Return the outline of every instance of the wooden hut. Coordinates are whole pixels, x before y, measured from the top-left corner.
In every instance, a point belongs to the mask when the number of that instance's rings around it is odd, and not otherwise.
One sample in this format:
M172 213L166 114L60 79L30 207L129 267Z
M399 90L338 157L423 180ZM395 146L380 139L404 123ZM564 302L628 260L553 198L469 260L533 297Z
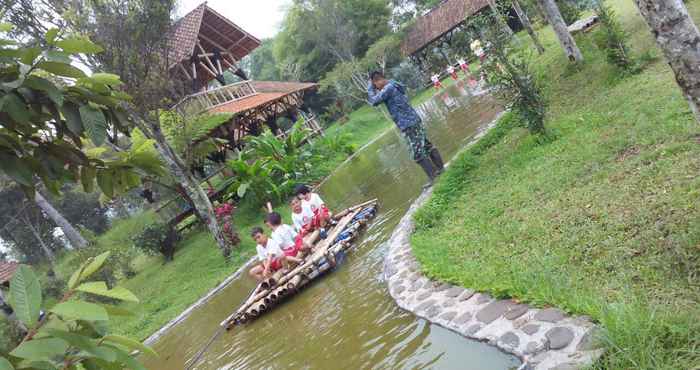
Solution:
M486 9L489 9L489 0L443 0L441 3L417 19L407 32L401 44L401 50L404 56L409 57L421 70L427 76L428 70L427 62L429 53L436 47L451 46L453 37L456 33L463 31L467 18ZM508 25L516 31L522 27L517 20L517 15L511 10L507 16ZM447 56L443 53L446 65L455 62L447 60Z
M314 83L259 81L250 81L240 66L240 61L261 44L259 40L208 6L203 3L174 24L168 36L168 60L171 76L191 86L189 94L171 108L185 115L198 115L204 113L233 113L230 120L210 129L208 134L199 139L217 138L226 140L228 149L242 149L245 135L259 135L265 125L280 137L287 134L278 128L278 118L287 117L295 122L302 117L312 136L322 134L321 127L314 115L304 107L304 97L317 89L318 85ZM174 226L193 215L194 211L184 195L180 195L161 204L156 211L163 220ZM212 177L226 176L221 167L202 180L212 188ZM243 81L226 85L225 71L230 71ZM211 200L219 200L224 193L220 190L210 192Z

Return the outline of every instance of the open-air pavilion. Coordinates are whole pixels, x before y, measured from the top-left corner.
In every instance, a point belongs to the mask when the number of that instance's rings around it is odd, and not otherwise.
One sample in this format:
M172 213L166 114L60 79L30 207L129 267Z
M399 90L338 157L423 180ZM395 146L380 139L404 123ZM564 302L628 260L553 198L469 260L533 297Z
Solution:
M203 3L174 24L168 39L168 59L171 77L184 82L191 93L170 108L186 115L197 115L207 113L231 113L231 119L209 129L208 134L200 139L209 138L223 139L226 143L225 147L230 150L241 150L244 145L244 138L249 135L260 135L266 125L277 137L286 135L277 123L279 119L286 118L295 122L301 117L311 136L322 135L322 129L312 112L305 107L304 98L319 87L314 83L262 81L250 81L240 66L240 61L261 44L259 40L208 6ZM186 196L181 194L173 199L162 204L156 211L162 219L174 226L193 214L193 208L182 198ZM212 178L226 173L220 168L201 180L211 186ZM227 84L226 76L230 72L243 81ZM209 194L212 200L220 199L224 192L218 190Z
M438 48L445 61L445 65L454 64L455 61L450 61L442 48L452 46L454 37L457 33L464 32L467 18L482 11L490 11L489 0L444 0L438 5L417 19L414 25L410 27L402 42L401 47L402 54L412 60L426 76L429 74L428 55L433 53L433 49ZM508 13L506 21L511 28L517 31L522 27L516 19L517 15Z

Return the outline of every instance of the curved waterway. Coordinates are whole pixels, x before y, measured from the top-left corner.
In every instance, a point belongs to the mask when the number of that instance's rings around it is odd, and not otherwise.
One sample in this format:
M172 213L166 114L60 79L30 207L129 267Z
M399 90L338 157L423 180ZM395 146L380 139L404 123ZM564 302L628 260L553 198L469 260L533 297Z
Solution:
M387 239L412 202L420 193L426 178L419 167L409 159L405 145L395 129L379 138L341 166L321 187L320 192L330 209L340 209L373 198L380 199L380 211L346 259L336 270L251 324L234 328L217 339L198 363L195 369L467 369L480 370L516 368L520 363L517 359L483 343L468 340L454 333L401 310L389 295L382 274ZM147 363L148 369L179 370L194 356L218 328L218 324L232 312L247 296L255 283L243 275L160 339L154 346L160 357ZM488 96L473 97L460 87L451 87L448 94L439 94L419 108L425 119L429 136L446 158L450 158L501 111L500 107Z

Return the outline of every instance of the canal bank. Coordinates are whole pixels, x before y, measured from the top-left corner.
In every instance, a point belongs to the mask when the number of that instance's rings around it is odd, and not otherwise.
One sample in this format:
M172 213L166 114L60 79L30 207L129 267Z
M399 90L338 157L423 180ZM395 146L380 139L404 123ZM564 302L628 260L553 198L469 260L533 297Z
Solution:
M489 295L466 288L431 280L422 274L419 265L411 251L410 236L414 228L413 217L417 210L428 201L432 193L432 187L427 189L415 200L394 231L388 243L388 252L385 259L384 272L390 294L400 307L416 315L471 339L486 342L521 359L521 369L554 369L559 370L583 368L592 364L604 351L598 347L595 324L587 317L572 317L555 308L538 309L511 299L496 299Z

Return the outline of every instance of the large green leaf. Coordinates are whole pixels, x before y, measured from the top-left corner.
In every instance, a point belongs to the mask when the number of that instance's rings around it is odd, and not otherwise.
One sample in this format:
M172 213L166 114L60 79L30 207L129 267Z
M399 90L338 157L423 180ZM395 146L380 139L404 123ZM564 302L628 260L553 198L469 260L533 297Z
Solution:
M107 321L109 317L105 309L102 307L96 304L80 301L69 301L60 303L53 307L50 311L66 319L92 321Z
M32 187L34 183L33 178L33 173L27 162L19 158L9 151L0 151L0 171L3 172L18 183L28 187Z
M53 102L60 107L63 106L64 98L60 90L50 81L40 77L32 75L30 75L25 80L24 84L32 89L44 91Z
M111 252L107 251L93 258L89 258L77 271L76 270L69 280L68 285L68 289L73 290L76 286L94 273L101 268L104 263L107 259L110 256Z
M81 136L84 130L78 106L71 102L66 102L61 108L61 112L65 119L67 125L70 131L77 136Z
M37 278L32 269L25 265L20 265L14 274L10 284L10 292L12 299L12 306L17 316L28 328L32 328L38 322L41 307L42 299L41 287Z
M66 38L55 43L59 47L65 51L74 54L83 53L92 54L102 52L103 48L96 44L95 44L86 37L77 35L75 35Z
M63 357L69 346L67 342L58 338L44 338L27 341L22 343L10 353L10 355L16 357L33 361L51 360L57 357Z
M52 28L47 31L45 35L45 39L47 43L47 44L52 45L54 44L57 34L58 36L59 29L57 28Z
M113 346L113 348L117 354L118 361L125 365L126 368L133 370L148 370L144 366L135 359L127 352L116 346Z
M109 198L114 198L114 187L115 189L114 183L115 179L114 178L114 171L110 170L101 169L97 171L97 182L100 188L105 195Z
M90 76L90 79L98 82L105 85L114 86L118 86L122 84L119 76L114 74L106 73L95 73Z
M100 347L97 342L89 337L75 333L61 330L52 329L47 331L54 337L59 338L67 342L72 346L88 353L93 356L109 362L112 362L116 360L116 354L112 349L105 347Z
M134 316L135 314L134 312L123 307L106 304L99 304L106 310L110 317L117 316L123 317Z
M14 121L21 124L27 123L30 118L30 113L25 102L18 95L14 93L7 93L2 99L2 111L7 112Z
M247 192L250 186L250 184L251 183L247 182L240 185L237 190L237 194L239 198L243 198Z
M101 282L88 282L83 284L76 288L76 290L87 293L118 299L118 300L134 302L138 303L139 301L137 297L127 289L120 287L116 287L110 290L105 283L100 281Z
M10 362L6 359L4 357L0 357L0 370L14 370L14 368Z
M43 61L37 65L38 68L53 74L60 76L68 77L73 78L81 78L86 76L83 71L69 64L60 62L50 61Z
M99 146L103 144L107 135L107 123L103 112L99 109L89 105L82 105L79 109L79 111L85 131L95 145Z
M117 335L108 335L103 338L103 341L118 344L127 348L131 350L138 350L143 353L155 356L159 355L151 348L145 345L138 341L125 337Z
M96 169L91 166L82 166L81 168L80 177L83 189L86 193L91 193L94 189L94 185L96 174Z

